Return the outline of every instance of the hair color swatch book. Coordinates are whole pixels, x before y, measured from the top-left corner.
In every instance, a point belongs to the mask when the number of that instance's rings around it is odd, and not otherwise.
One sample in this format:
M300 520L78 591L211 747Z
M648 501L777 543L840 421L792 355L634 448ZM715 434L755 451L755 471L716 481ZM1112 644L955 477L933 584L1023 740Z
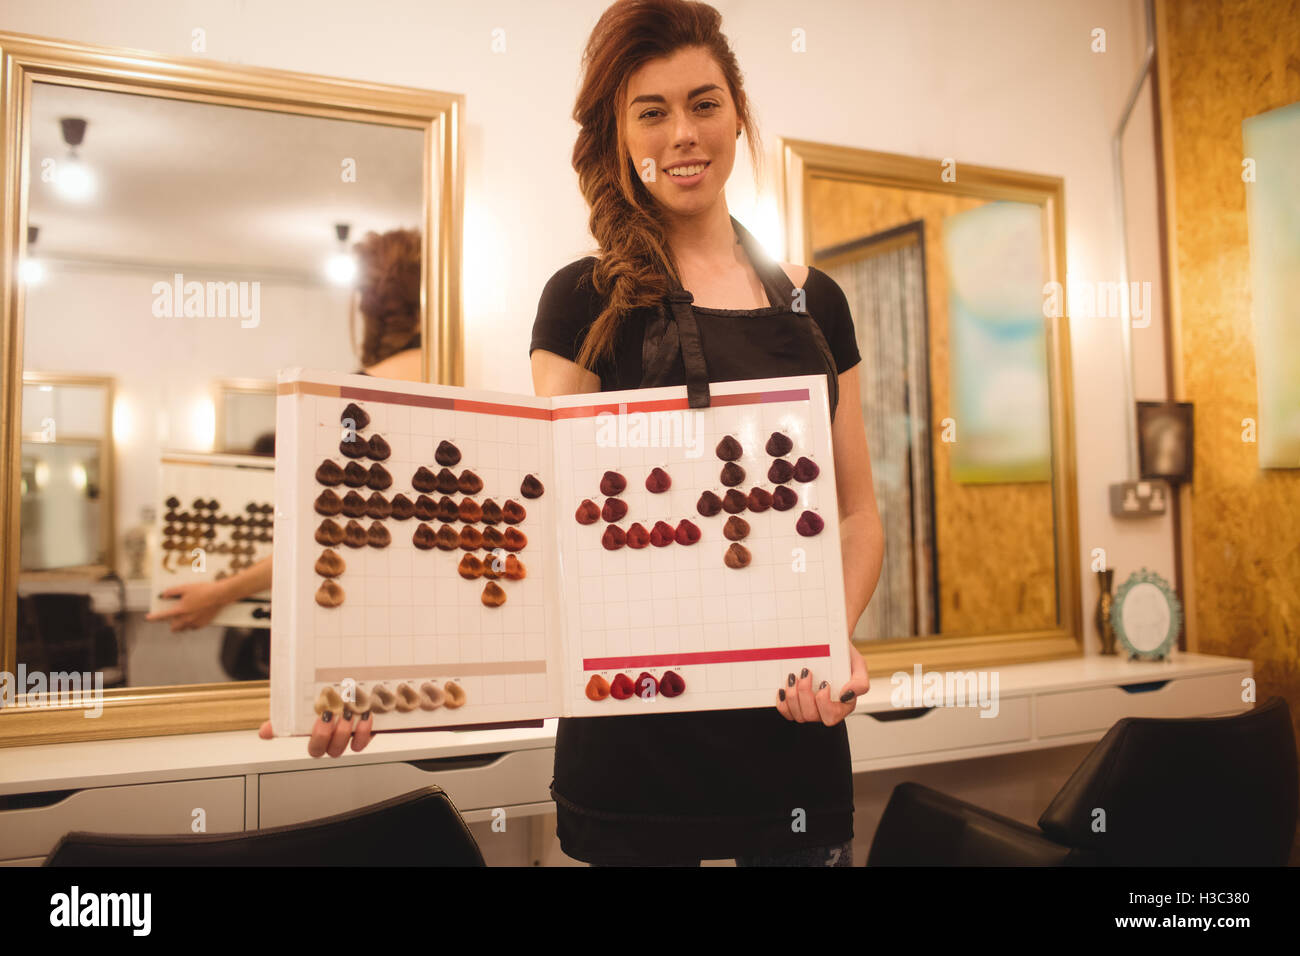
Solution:
M171 587L199 582L220 581L272 555L274 461L266 456L163 452L160 467L161 500L156 515L156 531L160 547L151 569L151 612L173 607L181 598L162 598L162 594ZM271 592L263 591L223 606L210 623L216 626L269 628Z
M306 734L324 709L372 711L375 731L458 726L562 716L603 716L773 706L788 673L808 668L837 692L851 678L826 377L809 375L710 384L710 407L691 409L685 386L543 397L295 369L282 370L278 381L272 640L272 724L277 734Z

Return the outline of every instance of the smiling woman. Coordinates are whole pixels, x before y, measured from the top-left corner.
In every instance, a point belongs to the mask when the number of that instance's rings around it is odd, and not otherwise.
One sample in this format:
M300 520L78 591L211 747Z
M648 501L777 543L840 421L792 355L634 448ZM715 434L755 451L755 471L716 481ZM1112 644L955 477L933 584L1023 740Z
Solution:
M607 9L591 35L584 58L585 73L574 114L581 127L572 155L601 254L559 268L542 292L530 349L537 394L686 385L695 398L712 382L806 374L827 375L849 629L853 630L879 575L883 547L857 390L858 349L846 298L833 278L817 270L772 261L746 228L728 213L724 188L733 168L738 137L747 130L754 167L759 170L761 153L738 65L714 8L677 0L622 0ZM773 707L559 720L552 794L557 806L557 834L567 855L595 864L696 864L703 859L734 857L739 865L852 865L853 786L845 718L870 685L863 658L851 649L852 679L840 688L805 668L772 688ZM825 634L790 621L802 640L847 640L847 634ZM733 542L726 567L738 569L749 563L748 551ZM727 626L756 628L757 624L729 617ZM636 775L610 771L635 765L647 771Z

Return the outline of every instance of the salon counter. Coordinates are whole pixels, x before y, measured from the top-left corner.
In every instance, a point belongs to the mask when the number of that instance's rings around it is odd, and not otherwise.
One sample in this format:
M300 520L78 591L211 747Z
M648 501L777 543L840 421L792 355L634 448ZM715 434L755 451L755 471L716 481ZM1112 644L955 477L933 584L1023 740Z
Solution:
M60 744L0 749L0 865L39 864L58 839L70 830L134 833L228 832L294 823L361 807L432 783L443 787L470 824L501 816L530 819L538 849L549 838L554 807L550 800L556 721L548 719L541 728L377 734L365 751L332 759L307 756L304 737L259 738L255 730ZM1250 660L1180 653L1166 662L1129 662L1117 657L1090 657L972 670L988 679L965 706L933 706L934 700L904 692L902 675L877 674L848 723L855 773L1074 745L1100 739L1114 722L1125 716L1164 717L1219 716L1247 710L1253 666Z

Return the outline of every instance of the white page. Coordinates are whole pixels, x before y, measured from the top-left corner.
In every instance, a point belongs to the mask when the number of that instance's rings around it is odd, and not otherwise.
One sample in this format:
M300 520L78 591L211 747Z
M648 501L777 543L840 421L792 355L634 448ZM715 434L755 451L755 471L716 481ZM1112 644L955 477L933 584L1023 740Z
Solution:
M559 539L563 579L565 695L570 716L616 716L644 713L773 706L788 674L810 668L815 684L828 679L835 694L851 678L830 423L824 376L807 375L710 384L711 407L689 410L685 386L555 397L555 434ZM723 562L731 542L722 534L729 512L703 518L695 506L705 488L725 496L716 444L730 433L742 444L745 479L735 490L776 489L767 472L774 459L763 450L773 431L783 431L794 442L786 460L807 457L821 469L815 481L785 481L799 499L788 511L739 512L751 529L739 543L752 554L749 565L733 569ZM685 518L701 529L698 543L608 550L601 543L607 521L581 525L574 516L583 498L605 507L598 483L607 469L626 477L627 516L616 523L626 531L636 521L649 531L659 519L675 527ZM586 689L594 674L612 685L620 673L633 683L631 697L589 700ZM808 509L822 516L824 529L810 538L795 533L796 519ZM653 691L667 670L681 677L686 688L676 697ZM672 481L666 492L651 494L644 482L657 465ZM655 679L645 687L636 684L643 672Z
M837 690L850 678L833 454L824 377L812 375L711 384L711 408L687 410L685 386L546 398L291 369L281 372L277 410L276 528L272 654L272 721L277 733L310 733L318 691L351 679L364 688L456 681L467 693L464 707L375 714L375 731L459 726L557 716L603 716L774 705L786 674L806 667ZM464 455L452 472L469 467L485 481L476 499L514 500L525 507L524 580L500 582L508 597L501 607L482 606L483 579L463 580L456 568L465 551L419 550L411 541L420 519L384 519L393 541L384 548L335 546L348 568L335 579L345 594L342 605L322 608L315 597L324 578L313 570L319 554L316 467L327 458L344 467L339 417L350 400L372 416L360 437L382 434L393 452L383 463L395 481L382 495L419 496L410 481L419 464L438 472L433 451L445 437ZM704 488L725 495L716 443L729 432L741 442L746 479L735 490L774 489L764 445L773 431L784 431L794 444L786 460L807 457L821 469L814 481L785 481L799 499L789 510L743 511L750 563L738 569L725 565L727 512L704 518L695 508ZM607 522L579 525L574 514L584 498L603 506L598 480L607 469L626 475L628 513L618 527L690 520L702 533L699 542L607 550L600 544ZM585 693L593 675L634 682L645 672L658 684L669 670L685 683L680 694L641 692L591 701ZM637 438L636 413L649 407L668 427L656 448ZM657 496L645 490L646 475L657 465L672 477L672 487ZM825 528L810 538L795 533L796 520L807 510L821 516ZM547 490L537 499L522 498L519 481L534 474Z
M375 713L375 731L446 727L533 719L560 714L557 569L555 565L552 461L547 398L290 368L280 373L277 409L276 531L272 644L272 722L276 733L308 734L317 717L313 705L320 688L352 679L362 688L458 684L467 696L462 707ZM527 570L523 580L497 579L507 599L500 607L486 607L480 602L486 579L465 580L456 569L466 551L420 550L412 542L420 518L382 520L393 540L386 548L334 546L348 567L336 580L345 593L342 605L322 608L315 599L323 579L313 568L325 548L314 539L322 519L312 505L325 487L315 480L316 467L327 458L344 467L350 459L340 454L341 412L352 400L372 418L357 436L383 435L393 453L383 462L394 484L380 493L390 500L399 492L416 501L412 477L421 464L436 474L435 450L442 439L451 440L463 454L453 473L472 470L485 484L475 501L513 499L524 507L527 517L517 526L529 541L516 555ZM521 497L520 481L532 472L547 490L539 499ZM443 524L435 519L422 522L435 531ZM334 489L341 498L350 489L342 484ZM491 560L491 554L478 548L476 556ZM354 489L368 499L372 488ZM369 517L355 519L368 529ZM368 468L373 458L357 459Z

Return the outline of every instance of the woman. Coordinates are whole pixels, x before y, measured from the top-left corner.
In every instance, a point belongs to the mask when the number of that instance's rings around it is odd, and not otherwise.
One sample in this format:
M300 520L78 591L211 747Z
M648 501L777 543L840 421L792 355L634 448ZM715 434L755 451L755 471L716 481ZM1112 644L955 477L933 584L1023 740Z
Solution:
M818 270L770 262L745 228L729 215L724 192L740 134L748 129L755 165L754 124L736 61L712 6L678 0L621 0L606 11L590 36L575 117L581 127L572 157L601 254L566 266L552 277L541 297L530 350L536 394L548 395L825 372L828 376L849 634L866 606L883 564L883 534L872 487L855 364L860 360L846 298L833 279ZM870 685L864 661L853 645L850 683L836 689L806 669L774 691L776 708L559 720L553 788L561 846L568 855L597 864L697 864L702 859L734 857L740 865L851 865L853 791L845 717Z

